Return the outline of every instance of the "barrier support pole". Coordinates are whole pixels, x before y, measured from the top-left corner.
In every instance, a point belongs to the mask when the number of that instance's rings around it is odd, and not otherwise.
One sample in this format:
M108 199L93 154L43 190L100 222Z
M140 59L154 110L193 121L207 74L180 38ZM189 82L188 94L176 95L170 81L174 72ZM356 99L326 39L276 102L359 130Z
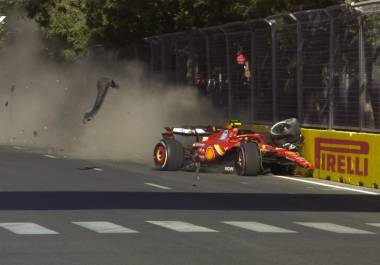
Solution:
M271 29L272 52L272 105L273 117L273 121L276 122L278 121L278 117L277 108L278 110L277 103L277 45L276 41L277 37L276 28L274 19L268 19L266 20L269 25Z
M359 96L359 128L361 132L364 127L365 127L364 110L365 105L366 89L365 57L365 45L364 41L363 24L364 22L362 17L359 17L359 39L358 37L359 43Z
M329 104L329 123L328 127L330 130L333 129L334 125L334 74L335 70L334 57L334 51L335 47L334 42L335 25L333 16L326 10L323 11L328 15L330 22L329 43L329 88L328 92Z
M302 124L303 120L303 110L302 112L303 106L303 41L302 30L302 26L300 22L294 14L290 13L289 16L296 22L297 26L297 67L296 65L297 71L297 113L298 119Z
M175 70L175 82L176 84L180 84L180 66L179 68L180 62L179 57L180 57L179 53L178 42L177 43L178 39L176 38L175 37L175 42L174 46L175 52L175 65L176 63Z
M219 27L219 29L223 32L225 36L226 47L226 51L227 71L227 75L228 95L228 119L231 119L232 117L232 93L231 74L231 68L230 49L229 37L228 33L223 27Z
M208 35L201 29L199 29L199 31L205 39L206 51L206 56L207 74L207 78L208 80L211 79L211 74L212 76L211 69L211 64L210 51L209 46L210 48L210 43Z
M167 70L167 54L165 42L162 38L159 38L159 40L161 43L161 71L165 81L169 80L168 79Z
M256 80L256 72L257 74L256 65L256 60L255 45L255 33L252 29L251 34L251 55L250 84L250 115L249 115L252 121L253 122L254 122L256 118L255 111L255 100Z

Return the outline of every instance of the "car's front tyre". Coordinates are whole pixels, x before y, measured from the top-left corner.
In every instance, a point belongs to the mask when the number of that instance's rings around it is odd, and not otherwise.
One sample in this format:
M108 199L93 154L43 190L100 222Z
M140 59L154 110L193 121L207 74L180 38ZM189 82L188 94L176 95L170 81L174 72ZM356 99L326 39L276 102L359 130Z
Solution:
M248 176L256 176L261 173L262 167L262 160L260 151L258 145L255 143L251 142L249 143L245 143L241 145L238 152L236 164L235 169L236 167L236 171L239 175Z

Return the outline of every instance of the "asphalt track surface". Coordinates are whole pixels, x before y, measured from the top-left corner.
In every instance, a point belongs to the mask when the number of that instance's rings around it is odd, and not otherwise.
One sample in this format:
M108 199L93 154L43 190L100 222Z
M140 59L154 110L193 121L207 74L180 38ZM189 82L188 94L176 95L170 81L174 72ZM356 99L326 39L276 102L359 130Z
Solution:
M0 147L0 265L27 264L81 264L103 265L110 264L261 264L345 264L380 264L380 195L371 195L380 191L337 184L333 186L323 186L268 175L255 177L242 177L229 174L204 173L194 188L195 176L190 172L162 172L153 170L151 166L137 165L132 163L76 160L22 150L11 147ZM310 179L305 179L328 185L334 183ZM355 189L345 191L339 187Z

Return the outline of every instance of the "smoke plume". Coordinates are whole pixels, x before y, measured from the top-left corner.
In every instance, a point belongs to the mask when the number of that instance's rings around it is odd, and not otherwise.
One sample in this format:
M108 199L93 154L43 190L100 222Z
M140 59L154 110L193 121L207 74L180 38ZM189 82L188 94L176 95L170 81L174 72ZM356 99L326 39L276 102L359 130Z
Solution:
M7 24L11 29L11 40L0 52L1 67L0 72L0 144L26 147L47 152L60 153L70 157L123 160L146 163L150 162L154 145L159 139L164 126L199 124L210 124L220 121L208 100L199 96L195 87L168 86L149 75L144 63L129 61L118 62L112 54L100 56L95 54L72 65L62 64L48 58L49 52L35 24L31 21L16 15L8 16ZM110 89L101 109L94 119L84 125L81 121L84 113L92 108L96 95L96 80L103 76L113 78L121 86L119 90Z

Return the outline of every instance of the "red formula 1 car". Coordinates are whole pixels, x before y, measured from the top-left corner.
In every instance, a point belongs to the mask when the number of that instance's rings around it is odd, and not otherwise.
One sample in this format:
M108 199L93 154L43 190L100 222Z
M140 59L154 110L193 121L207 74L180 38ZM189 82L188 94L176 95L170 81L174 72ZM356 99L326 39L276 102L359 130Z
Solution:
M171 171L183 169L194 169L199 171L200 168L213 167L221 168L226 172L235 172L240 175L254 176L266 172L270 170L287 174L293 174L297 165L307 169L312 169L312 165L307 161L297 152L297 148L302 142L299 125L297 120L293 118L275 124L270 131L269 141L264 141L264 135L246 129L242 129L241 123L236 120L232 120L227 126L218 128L213 126L199 127L166 128L166 132L162 133L163 139L154 147L154 163L158 169Z

